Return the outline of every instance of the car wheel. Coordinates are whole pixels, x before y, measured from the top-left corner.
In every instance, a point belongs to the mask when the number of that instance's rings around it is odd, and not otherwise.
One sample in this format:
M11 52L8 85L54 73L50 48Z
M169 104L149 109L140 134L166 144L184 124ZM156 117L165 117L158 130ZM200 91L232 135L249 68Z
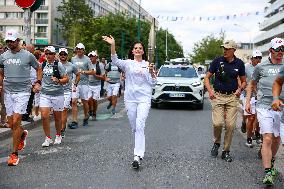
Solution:
M203 101L201 104L197 104L196 107L196 109L201 110L203 110L204 106L204 105Z
M158 108L158 104L152 101L151 104L151 108Z

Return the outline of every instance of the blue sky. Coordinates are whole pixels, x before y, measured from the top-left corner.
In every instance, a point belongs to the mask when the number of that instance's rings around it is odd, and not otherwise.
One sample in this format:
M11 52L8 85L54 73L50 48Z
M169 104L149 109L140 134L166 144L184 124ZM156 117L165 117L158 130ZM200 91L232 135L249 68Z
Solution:
M263 12L265 6L269 6L268 1L266 0L237 0L233 1L223 0L141 0L141 6L153 16L158 17L159 24L163 29L167 29L175 36L176 40L182 44L185 54L185 55L191 52L193 44L201 40L202 38L211 34L218 35L222 29L226 34L226 39L233 39L237 42L253 42L253 38L260 33L258 26L258 23L264 20ZM230 19L226 19L226 15L230 15ZM174 19L178 17L177 21L169 21ZM259 15L254 14L259 11ZM202 21L197 21L201 18L202 16ZM236 14L235 18L231 17ZM246 13L250 13L249 17ZM215 20L212 19L215 15ZM135 1L139 3L139 0ZM207 20L209 16L209 22Z

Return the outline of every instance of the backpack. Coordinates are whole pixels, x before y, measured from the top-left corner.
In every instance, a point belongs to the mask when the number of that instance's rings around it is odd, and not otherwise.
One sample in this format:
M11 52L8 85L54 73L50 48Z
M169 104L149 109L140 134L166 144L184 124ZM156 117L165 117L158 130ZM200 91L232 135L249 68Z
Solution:
M96 75L101 75L101 71L100 66L98 61L96 64Z
M57 78L57 79L61 79L60 73L58 67L58 61L55 61L53 67L53 76ZM44 68L47 64L46 60L45 62L42 63L42 71Z
M108 72L111 71L111 63L109 63L109 65L107 69L106 68L104 69ZM121 74L122 71L118 66L118 70ZM105 65L105 67L106 67L106 66Z

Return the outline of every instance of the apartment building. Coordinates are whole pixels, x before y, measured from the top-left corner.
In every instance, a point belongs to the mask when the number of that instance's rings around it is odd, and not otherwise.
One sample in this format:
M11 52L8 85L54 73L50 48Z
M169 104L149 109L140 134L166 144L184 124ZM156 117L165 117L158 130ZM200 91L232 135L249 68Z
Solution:
M56 9L56 7L60 4L61 0L43 0L41 5L39 9L32 13L31 26L31 43L38 45L45 45L58 42L58 26L54 20L58 15ZM23 10L15 4L15 0L0 0L0 31L3 35L8 30L17 30L23 36L23 29L24 23L23 14Z
M33 12L31 22L31 41L33 44L40 45L54 44L65 45L60 36L60 29L58 25L55 20L55 18L60 16L57 11L57 7L65 0L43 0L41 5L39 9ZM129 16L139 18L139 12L141 19L145 19L152 22L153 17L150 16L138 3L133 0L85 0L88 5L93 9L95 17L103 16L109 13L123 12L129 15ZM23 36L23 28L24 24L23 13L24 11L15 4L15 0L0 0L0 33L4 34L8 30L13 29L18 31Z
M269 53L268 50L270 47L269 45L272 38L277 37L284 38L284 0L269 0L268 3L270 3L270 6L265 8L265 14L264 12L265 19L259 26L260 31L264 31L254 39L255 43L255 48L260 50L263 54L264 57L268 57Z

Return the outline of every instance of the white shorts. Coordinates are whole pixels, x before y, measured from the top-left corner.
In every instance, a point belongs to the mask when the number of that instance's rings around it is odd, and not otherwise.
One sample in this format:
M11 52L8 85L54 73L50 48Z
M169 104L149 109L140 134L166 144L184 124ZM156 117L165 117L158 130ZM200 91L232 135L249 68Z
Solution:
M284 123L281 122L280 125L280 136L282 144L284 145Z
M62 96L53 96L41 94L40 97L40 107L49 107L53 108L54 111L63 111L64 107L64 98L63 94Z
M120 83L115 83L117 84L108 84L107 93L107 95L108 97L113 96L117 96L119 91Z
M34 100L34 105L35 107L39 107L40 99L40 93L35 93Z
M26 111L30 95L30 93L19 93L13 94L4 92L4 103L6 108L6 112L7 116L11 116L14 114L12 113L25 114L26 112Z
M101 97L100 96L101 85L96 85L98 86L89 86L89 93L88 97L91 98L95 99L93 100L97 100Z
M257 116L260 128L260 134L265 134L270 133L274 134L275 137L278 137L280 134L280 121L282 113L282 112L275 111L262 108L257 108L256 110L257 112Z
M71 108L70 104L71 100L71 92L64 92L64 108L69 109Z
M245 111L246 102L246 98L245 97L243 98L242 99L243 108L242 106L244 113L244 115L254 115L256 112L256 104L257 100L256 102L255 97L252 97L250 102L251 106L251 112L253 113L249 113Z
M79 98L83 100L88 100L89 98L88 99L89 91L89 86L87 85L78 85L76 88L76 92L73 92L72 90L72 99L77 98L77 99Z

